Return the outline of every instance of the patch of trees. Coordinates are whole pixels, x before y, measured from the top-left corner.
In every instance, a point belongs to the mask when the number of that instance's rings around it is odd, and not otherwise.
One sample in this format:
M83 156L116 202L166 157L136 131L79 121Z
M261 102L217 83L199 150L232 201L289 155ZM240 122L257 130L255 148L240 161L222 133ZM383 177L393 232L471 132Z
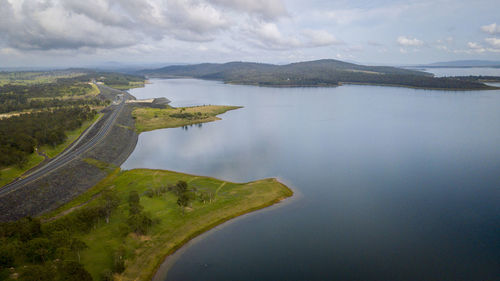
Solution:
M185 112L181 112L179 113L174 113L169 115L170 117L175 118L186 119L190 120L194 120L208 117L200 112L191 113Z
M19 95L11 93L0 95L0 113L6 113L16 111L21 111L29 109L39 109L56 108L76 106L82 106L86 105L91 106L97 106L106 105L110 102L103 101L99 99L94 98L90 99L60 99L56 98L39 100L41 99L30 99L23 95Z
M137 234L142 235L146 234L153 223L153 221L148 213L143 212L143 207L140 203L140 199L139 195L137 191L130 191L128 200L129 206L129 216L127 220L129 230Z
M181 209L184 214L186 206L187 208L193 200L197 199L203 203L212 202L216 195L211 191L200 190L195 187L188 187L188 184L184 181L179 181L174 185L168 186L168 190L177 196L177 204Z
M42 281L47 280L92 280L90 275L79 262L80 251L88 247L84 242L73 236L71 232L66 229L58 231L44 231L39 220L27 217L14 222L4 223L0 224L0 279L5 280L9 275L17 276L17 280L38 280Z
M0 279L4 280L10 275L18 276L18 280L92 280L91 276L84 268L80 262L81 258L81 252L88 247L82 240L78 239L79 234L87 233L99 223L108 223L110 214L120 204L120 199L113 190L104 190L100 198L91 205L84 207L53 221L42 225L38 219L27 217L14 222L0 223ZM118 249L115 254L115 259L113 268L102 273L102 280L112 280L112 274L116 272L122 273L124 269L124 249Z
M25 164L29 155L34 152L35 147L45 145L55 146L62 143L66 140L66 131L79 128L83 122L92 119L97 113L88 106L73 107L42 111L29 114L23 114L4 119L0 119L0 166L7 166L15 164L21 167Z
M73 96L79 96L87 94L93 87L87 83L65 83L57 82L55 83L43 83L22 85L12 84L7 84L0 87L0 95L9 93L18 95L22 95L28 98L43 97Z
M61 78L57 80L58 82L69 83L88 82L94 80L100 82L102 82L107 85L129 85L130 82L142 82L145 80L145 76L126 74L122 73L106 72L90 72L84 75L68 78Z
M460 76L450 77L456 79L469 81L484 82L500 82L500 76L484 76L481 75L477 76Z
M419 88L440 89L489 89L491 87L479 82L467 80L444 77L438 78L420 75L392 74L376 74L361 72L337 71L332 71L316 72L312 71L307 73L285 73L281 72L275 73L269 73L261 75L242 75L238 76L230 75L222 80L227 82L243 84L255 84L265 86L313 86L336 85L343 83L377 84L382 85L395 85Z

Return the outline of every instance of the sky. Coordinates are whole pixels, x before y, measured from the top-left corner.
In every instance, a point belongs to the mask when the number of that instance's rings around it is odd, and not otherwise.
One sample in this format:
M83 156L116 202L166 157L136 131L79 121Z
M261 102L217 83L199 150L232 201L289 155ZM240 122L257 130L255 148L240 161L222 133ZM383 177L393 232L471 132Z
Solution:
M247 61L270 63L285 63L329 58L368 64L393 65L406 65L466 59L500 60L500 6L498 0L428 0L410 1L388 0L371 1L361 0L118 0L0 0L0 67L75 67L105 64L154 64Z

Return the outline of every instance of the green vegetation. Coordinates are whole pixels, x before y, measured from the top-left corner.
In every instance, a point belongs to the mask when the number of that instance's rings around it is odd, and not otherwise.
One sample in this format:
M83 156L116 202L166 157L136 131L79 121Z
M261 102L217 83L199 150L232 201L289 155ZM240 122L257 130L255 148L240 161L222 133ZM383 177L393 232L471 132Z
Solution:
M124 90L132 88L143 87L145 83L145 77L143 76L133 75L120 73L106 72L100 72L86 71L88 72L84 75L64 79L60 79L57 81L68 83L83 82L94 81L102 83L107 86L113 88L117 89Z
M20 176L43 161L44 157L52 158L62 151L80 135L98 117L95 110L107 106L110 102L101 97L99 89L92 81L100 81L106 84L114 84L123 86L130 85L134 87L144 83L144 77L117 73L108 73L83 70L67 70L63 71L31 72L0 72L0 187ZM35 153L36 148L42 155Z
M0 166L0 188L6 184L10 182L19 177L27 171L33 168L42 162L45 158L42 156L35 153L30 154L32 155L27 156L24 164L21 168L19 165Z
M70 78L78 76L84 75L84 71L75 71L67 70L65 71L26 71L8 72L4 71L0 72L0 86L6 84L15 84L20 85L33 84L48 83L52 83L56 82L60 78Z
M320 60L315 61L278 65L236 62L222 64L205 64L178 66L170 66L155 70L141 72L153 77L173 78L178 77L192 77L201 79L218 80L228 83L257 85L262 86L336 86L344 83L371 84L431 89L458 90L469 90L496 89L495 87L491 87L477 81L458 79L448 77L436 78L429 73L393 67L360 65L334 60Z
M21 167L18 165L12 165L5 167L0 167L0 187L10 182L16 178L19 177L27 171L33 168L39 164L45 159L44 156L46 156L49 158L53 158L63 151L81 135L86 129L100 118L103 114L96 114L94 118L83 122L82 126L74 130L68 131L65 132L67 137L65 141L60 144L55 146L45 145L38 148L38 152L45 154L43 156L37 153L33 153L27 157L26 163Z
M150 131L155 129L179 127L200 123L212 122L221 119L215 116L231 110L242 108L237 106L223 106L209 105L207 106L184 107L178 108L167 108L163 109L139 107L134 109L132 114L136 121L136 128L138 132Z
M12 165L17 165L22 169L28 160L28 156L34 153L35 148L47 145L55 148L56 146L65 142L67 138L65 132L81 128L83 122L93 119L97 113L86 105L85 107L79 107L63 108L50 111L44 111L28 114L24 114L0 120L0 167L4 167Z
M116 168L107 178L72 202L43 217L43 223L35 219L26 218L16 222L0 224L0 275L6 279L10 276L19 276L19 280L34 280L29 278L35 271L40 280L90 280L89 275L95 280L112 280L113 275L120 280L150 280L153 275L166 256L172 253L192 238L234 217L274 204L293 194L291 190L273 178L246 183L232 183L206 177L201 177L168 171L141 169L121 172Z

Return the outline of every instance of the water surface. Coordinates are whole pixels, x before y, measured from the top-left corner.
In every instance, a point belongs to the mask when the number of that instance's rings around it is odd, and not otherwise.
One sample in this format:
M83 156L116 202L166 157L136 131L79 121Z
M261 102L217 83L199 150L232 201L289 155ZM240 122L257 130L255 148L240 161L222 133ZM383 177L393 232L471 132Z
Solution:
M388 87L350 85L334 88L267 88L248 86L227 85L217 82L185 79L181 80L155 80L144 88L130 91L138 98L165 96L173 101L174 106L210 104L243 105L243 109L231 111L221 116L223 120L187 128L165 129L141 134L135 151L123 165L125 169L144 167L165 169L210 176L233 181L247 181L267 177L281 177L301 192L302 198L291 204L244 218L208 235L201 241L187 248L169 272L165 280L496 280L500 274L500 91L463 92L435 91Z

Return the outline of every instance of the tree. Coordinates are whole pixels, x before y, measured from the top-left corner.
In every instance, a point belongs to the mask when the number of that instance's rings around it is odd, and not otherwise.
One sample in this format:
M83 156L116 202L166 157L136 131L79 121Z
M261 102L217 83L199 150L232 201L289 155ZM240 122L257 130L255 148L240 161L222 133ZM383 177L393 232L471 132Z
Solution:
M44 262L49 259L53 251L52 245L48 239L44 238L34 238L27 243L26 250L27 251L26 255L31 258L33 262Z
M130 205L135 204L139 204L140 200L140 199L139 195L137 191L133 190L134 191L130 191L128 201Z
M111 214L112 211L119 205L120 201L120 200L117 194L112 190L108 190L110 189L104 191L102 195L103 203L103 209L105 214L106 222L107 223L109 223L109 218Z
M73 261L65 261L62 265L59 271L60 275L60 280L63 281L92 281L92 278L88 271L86 271L80 263Z
M184 213L184 209L189 205L190 197L188 193L189 192L184 192L180 194L178 198L177 203L181 208L183 213Z
M71 244L70 247L72 251L76 252L78 258L78 262L80 262L80 252L85 249L88 248L87 244L80 240L76 238L74 238L71 240Z
M53 267L49 264L50 265L29 265L23 268L18 280L25 281L50 281L54 280L54 271Z
M142 235L146 234L149 228L152 224L152 220L148 214L143 213L140 213L136 214L132 214L128 217L127 221L129 226L132 231L138 234Z
M129 194L129 201L128 199L129 205L129 211L131 215L139 214L142 210L143 208L144 207L140 205L140 199L138 194L137 191L131 191Z

